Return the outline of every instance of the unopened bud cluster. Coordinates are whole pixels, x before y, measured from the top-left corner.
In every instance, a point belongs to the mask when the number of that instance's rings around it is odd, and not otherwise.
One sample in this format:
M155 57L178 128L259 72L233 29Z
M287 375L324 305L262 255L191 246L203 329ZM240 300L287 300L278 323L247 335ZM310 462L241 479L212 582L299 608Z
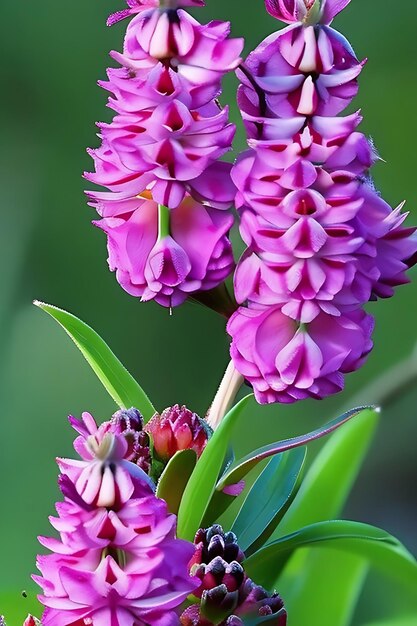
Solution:
M201 600L186 609L181 616L181 626L240 626L244 624L245 617L251 617L273 615L277 618L269 622L275 626L286 626L287 616L282 599L278 594L270 594L247 577L243 566L244 554L239 548L236 535L231 532L224 532L221 526L215 525L208 529L200 529L195 537L196 551L190 563L190 572L201 581L200 587L193 593Z

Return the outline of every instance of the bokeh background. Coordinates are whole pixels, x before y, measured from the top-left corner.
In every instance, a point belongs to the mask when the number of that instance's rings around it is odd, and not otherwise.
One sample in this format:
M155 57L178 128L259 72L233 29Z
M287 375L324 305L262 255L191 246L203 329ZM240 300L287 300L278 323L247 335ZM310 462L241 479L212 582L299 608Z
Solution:
M107 29L104 22L108 14L123 7L122 0L38 0L34 3L2 0L0 27L1 220L0 237L0 466L1 494L0 517L0 614L13 602L22 616L26 613L36 589L30 579L37 550L35 535L48 532L47 519L57 495L55 456L71 453L72 436L65 417L88 409L101 420L109 417L115 407L68 338L48 317L30 304L35 297L66 308L90 323L106 340L161 408L179 401L204 415L227 363L228 342L221 318L197 305L184 305L171 316L155 304L143 305L123 292L107 269L104 234L89 225L94 216L83 196L82 171L92 167L84 147L97 145L94 122L109 119L105 93L96 86L96 80L104 77L108 50L121 48L124 24ZM361 78L361 91L356 103L364 115L363 130L372 136L385 162L375 166L374 177L385 198L394 205L407 198L411 222L417 223L417 197L415 159L417 90L416 57L417 3L413 0L354 0L335 25L351 39L359 57L370 58ZM384 412L378 436L348 505L346 516L379 525L400 537L417 554L417 385L412 385ZM370 306L377 319L374 353L362 371L349 377L344 394L323 402L305 402L293 407L270 407L244 416L237 437L239 450L312 429L354 401L354 395L369 403L376 398L375 381L412 353L416 343L417 275L414 271L414 284L400 289L395 299ZM246 53L279 25L264 10L262 0L207 0L207 9L198 11L201 21L212 19L233 20L233 34L246 37ZM401 597L388 587L385 597L374 578L366 590L354 621L359 625L384 614L389 603L401 605ZM235 100L236 79L228 77L222 102L231 103L233 119L240 124ZM243 149L245 138L240 125L235 149ZM28 601L19 594L27 589Z

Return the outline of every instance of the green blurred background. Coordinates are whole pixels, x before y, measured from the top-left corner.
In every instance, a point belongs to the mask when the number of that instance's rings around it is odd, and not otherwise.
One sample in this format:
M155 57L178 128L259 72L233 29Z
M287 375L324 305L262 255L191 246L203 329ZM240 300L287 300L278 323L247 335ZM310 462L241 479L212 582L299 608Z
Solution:
M90 323L104 337L160 408L179 401L203 414L210 403L227 362L228 343L222 319L198 306L184 305L171 316L156 304L143 305L123 292L107 269L104 234L89 225L94 216L83 196L82 170L92 168L84 147L96 145L94 121L109 119L105 93L96 86L96 80L104 77L108 50L121 48L124 24L108 29L104 24L108 14L123 7L122 0L38 0L33 3L2 0L0 28L1 119L0 340L0 396L1 400L0 443L1 505L0 612L6 612L6 590L23 616L31 602L18 595L25 588L32 597L36 589L29 579L37 552L36 535L49 532L47 518L57 497L55 456L71 454L72 435L65 417L88 409L100 420L107 419L115 407L69 340L48 317L30 304L35 297L68 309ZM395 5L389 0L354 0L335 25L349 37L359 57L369 57L356 103L366 117L362 129L374 138L385 163L376 166L374 176L385 198L394 205L406 198L416 224L415 113L417 103L416 46L417 2L405 0ZM376 524L394 533L417 553L417 385L384 413L379 433L345 515ZM331 417L359 393L367 403L374 400L367 386L412 352L416 341L417 279L414 284L400 289L395 299L370 306L377 319L374 353L362 371L349 377L344 394L323 402L306 402L290 408L277 406L261 409L256 419L248 413L240 426L238 449L243 452L249 446L309 430ZM264 10L262 0L207 0L207 9L198 11L199 20L232 19L234 35L246 36L246 53L278 25ZM383 615L390 603L402 608L401 597L388 587L384 597L375 579L369 584L355 619L355 625ZM222 102L232 102L232 118L240 123L234 100L236 79L229 76ZM242 149L246 141L240 125L235 148ZM261 414L263 426L257 430Z

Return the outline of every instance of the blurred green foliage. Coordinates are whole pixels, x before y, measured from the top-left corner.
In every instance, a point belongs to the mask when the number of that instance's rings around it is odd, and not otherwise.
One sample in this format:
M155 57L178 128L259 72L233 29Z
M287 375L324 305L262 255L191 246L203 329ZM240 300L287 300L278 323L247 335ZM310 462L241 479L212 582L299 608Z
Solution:
M105 105L106 96L94 83L104 77L108 50L121 48L124 24L106 29L105 16L124 5L120 0L73 0L69 3L46 0L31 3L2 0L0 28L1 124L0 166L2 227L0 231L0 393L2 408L0 423L0 464L2 499L0 520L1 544L0 591L11 590L21 618L30 608L30 601L19 595L23 588L33 595L36 588L29 580L37 551L36 534L49 532L47 518L57 497L55 455L71 454L72 434L66 425L65 414L91 410L100 420L108 418L115 407L67 337L46 316L30 305L33 297L65 307L91 324L107 341L160 408L179 401L204 414L209 405L227 362L228 343L222 319L198 306L185 304L170 318L167 311L152 304L143 305L123 292L107 269L104 235L89 225L94 216L83 196L82 170L92 168L84 147L97 145L93 122L111 116ZM403 0L396 12L390 0L352 0L351 5L334 25L348 36L360 57L369 57L356 103L366 117L362 129L373 137L385 161L375 168L374 177L385 198L394 205L406 198L416 223L415 145L416 135L414 112L417 104L416 41L417 2ZM346 516L378 525L395 534L417 553L416 439L417 435L417 389L413 389L384 414L378 437L349 505ZM374 353L361 372L349 377L344 394L323 402L307 402L291 407L270 407L262 409L262 429L256 429L250 412L241 417L239 450L305 431L332 417L339 407L349 405L349 398L411 352L417 340L416 320L417 280L413 285L400 289L395 299L370 306L377 319ZM262 0L208 0L206 10L198 10L199 20L232 19L234 34L246 36L246 53L278 26L264 11ZM400 593L382 593L376 578L370 581L354 622L359 625L382 617L395 601L403 612ZM235 99L236 79L229 76L222 102L231 104L233 120L240 124ZM243 149L246 141L240 125L235 148ZM9 609L0 595L0 613Z

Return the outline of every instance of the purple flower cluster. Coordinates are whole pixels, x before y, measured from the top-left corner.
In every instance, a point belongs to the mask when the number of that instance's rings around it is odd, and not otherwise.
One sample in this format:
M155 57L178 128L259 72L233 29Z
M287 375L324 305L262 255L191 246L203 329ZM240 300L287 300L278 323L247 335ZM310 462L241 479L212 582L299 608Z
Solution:
M229 23L214 22L202 26L179 6L203 6L202 0L167 1L149 0L128 0L129 8L112 16L109 23L134 15L128 26L122 53L113 52L112 56L122 67L108 69L108 82L100 84L110 92L109 105L116 113L110 124L99 124L102 143L98 149L89 151L95 162L95 173L85 175L88 180L107 188L109 192L89 192L91 203L103 219L95 223L108 235L109 263L122 287L128 292L145 300L153 299L165 306L174 306L182 303L190 293L211 289L222 282L234 268L233 253L227 236L234 219L227 210L233 201L235 191L230 176L231 165L219 160L231 147L236 127L228 122L228 107L221 108L216 99L221 90L221 81L224 75L238 66L243 43L241 39L228 39Z
M127 412L98 427L91 415L84 412L82 422L72 419L71 423L79 434L74 445L82 460L58 459L61 472L59 484L65 500L57 505L58 517L51 518L51 523L60 535L59 539L41 537L39 541L53 553L38 558L37 565L43 576L34 578L44 590L40 600L46 608L42 620L43 626L86 626L90 624L120 626L177 626L179 619L177 608L198 585L199 581L189 575L188 564L194 552L193 544L176 538L176 517L168 513L166 503L155 497L152 483L137 461L143 454L138 431L137 415Z
M238 99L249 138L249 150L241 155L231 174L238 190L236 204L241 216L240 230L247 247L235 273L235 291L240 307L230 320L228 329L233 339L231 352L236 368L251 383L260 402L292 402L309 397L321 398L343 389L345 374L360 367L372 347L373 318L362 309L369 300L392 296L396 286L408 282L406 271L416 262L417 242L414 229L402 226L407 215L401 213L402 206L393 210L376 192L367 172L378 158L372 143L356 129L361 120L360 112L344 117L338 116L351 102L358 90L357 79L365 63L358 61L349 43L328 24L350 0L266 0L267 10L277 18L290 23L288 27L268 37L249 57L238 73L241 80Z

